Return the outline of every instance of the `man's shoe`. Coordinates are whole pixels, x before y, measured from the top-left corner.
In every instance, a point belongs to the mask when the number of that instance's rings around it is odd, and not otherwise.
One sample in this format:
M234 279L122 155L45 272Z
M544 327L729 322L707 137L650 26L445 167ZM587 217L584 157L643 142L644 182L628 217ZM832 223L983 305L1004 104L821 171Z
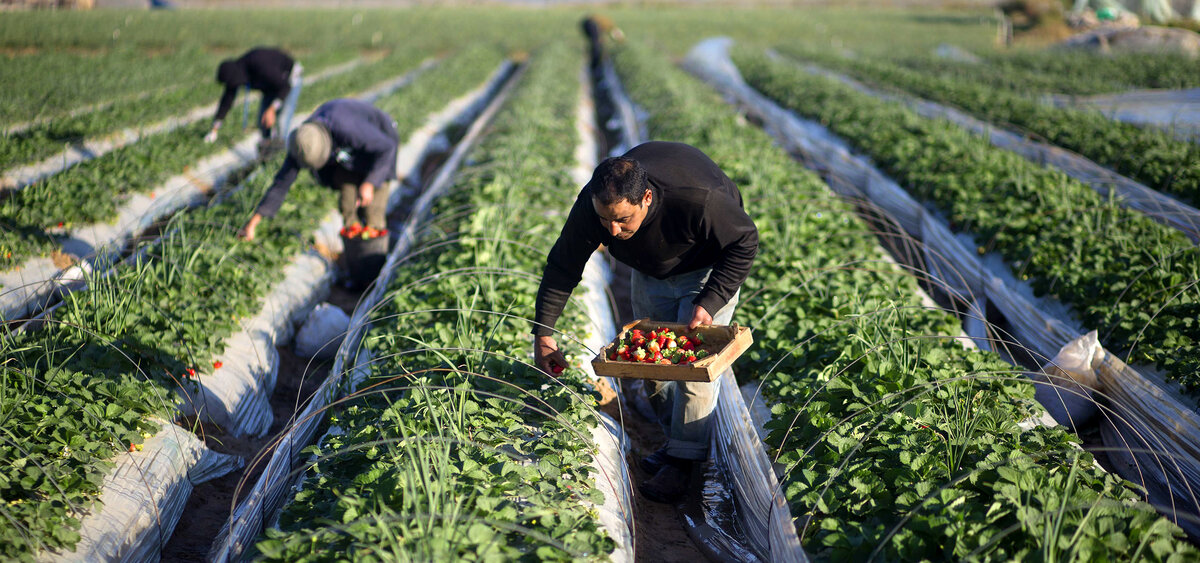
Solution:
M663 503L675 503L684 497L687 491L691 474L691 462L685 464L667 463L650 479L642 483L639 489L643 496L654 502Z
M648 474L653 475L657 474L660 469L670 461L671 457L667 453L665 445L651 454L644 457L639 460L639 467Z

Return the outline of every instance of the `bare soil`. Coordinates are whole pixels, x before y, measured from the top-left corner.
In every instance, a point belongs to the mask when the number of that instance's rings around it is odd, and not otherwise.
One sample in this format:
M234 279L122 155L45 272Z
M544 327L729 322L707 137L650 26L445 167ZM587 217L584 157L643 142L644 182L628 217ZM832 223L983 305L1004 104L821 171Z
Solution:
M201 437L209 448L217 452L241 456L246 460L246 467L223 477L196 486L175 529L174 533L161 552L161 560L185 563L204 561L215 538L229 517L234 506L249 493L272 454L274 442L287 427L293 414L302 411L309 398L329 374L332 361L317 362L296 356L290 346L278 347L280 359L276 388L270 400L275 420L265 438L235 438L210 425L201 427ZM361 295L335 285L327 301L350 314Z
M631 443L631 449L627 460L634 487L634 523L635 561L650 561L670 563L698 563L707 559L703 552L696 546L687 531L683 521L680 506L653 502L636 492L641 483L652 477L639 468L636 461L642 457L652 453L665 443L666 437L660 427L635 413L628 404L621 408L615 401L602 407L603 411L622 423Z

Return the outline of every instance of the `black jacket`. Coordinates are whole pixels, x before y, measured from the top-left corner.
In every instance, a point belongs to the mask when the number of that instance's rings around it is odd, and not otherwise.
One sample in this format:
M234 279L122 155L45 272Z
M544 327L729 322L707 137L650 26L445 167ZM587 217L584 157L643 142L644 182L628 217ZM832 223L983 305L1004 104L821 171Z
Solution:
M593 206L588 185L581 190L558 239L549 254L537 297L534 334L549 335L573 289L580 282L585 265L591 254L603 243L614 258L645 274L660 279L712 267L708 281L693 302L713 315L728 302L747 277L757 252L758 240L756 227L745 211L739 190L711 159L694 147L681 143L648 142L631 149L623 156L635 160L645 169L647 183L653 194L651 205L642 224L631 238L623 240L614 237L604 228Z
M277 99L284 99L291 92L290 77L295 61L281 50L267 48L255 48L228 64L222 64L218 70L217 80L226 86L219 103L215 119L219 121L225 118L235 99L239 88L245 85L262 92L264 107Z
M306 122L322 123L329 132L333 143L329 161L314 173L322 184L333 188L333 173L339 167L378 187L386 182L396 177L396 163L399 141L395 123L387 113L364 101L353 99L335 99L323 104L315 110ZM302 168L289 153L256 211L265 217L274 217Z

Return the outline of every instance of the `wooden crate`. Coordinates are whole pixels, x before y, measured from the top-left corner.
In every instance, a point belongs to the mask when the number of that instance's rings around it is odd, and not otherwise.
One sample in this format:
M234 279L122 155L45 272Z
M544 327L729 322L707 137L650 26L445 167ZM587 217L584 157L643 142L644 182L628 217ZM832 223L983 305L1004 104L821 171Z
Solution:
M625 325L613 341L606 345L592 361L592 365L597 375L623 378L674 381L693 381L708 382L715 381L753 342L750 329L733 324L728 326L718 325L701 326L694 330L689 330L687 324L651 321L646 318ZM660 327L669 329L681 335L702 334L704 338L704 348L710 350L710 355L691 364L683 365L650 364L608 359L609 351L618 346L626 333L636 328L648 333Z

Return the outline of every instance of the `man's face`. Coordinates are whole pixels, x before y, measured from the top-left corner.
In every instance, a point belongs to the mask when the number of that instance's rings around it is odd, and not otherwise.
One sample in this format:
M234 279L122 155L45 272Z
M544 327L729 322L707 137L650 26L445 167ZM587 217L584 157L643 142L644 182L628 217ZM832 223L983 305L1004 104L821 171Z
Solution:
M601 204L596 198L592 198L592 203L602 225L613 237L622 240L626 240L632 237L640 227L647 214L652 198L652 192L647 188L639 205L635 205L624 199L618 201L610 205Z

